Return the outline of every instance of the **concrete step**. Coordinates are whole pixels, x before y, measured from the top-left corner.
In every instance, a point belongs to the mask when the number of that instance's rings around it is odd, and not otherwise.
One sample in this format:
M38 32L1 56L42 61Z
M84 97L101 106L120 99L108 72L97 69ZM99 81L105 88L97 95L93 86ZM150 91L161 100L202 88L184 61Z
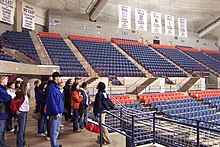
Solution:
M181 87L180 88L178 91L179 92L185 92L189 90L200 78L196 77L194 77L190 79Z
M35 31L29 31L29 33L31 37L36 50L41 62L41 64L46 65L51 65L53 64L43 44L42 44L40 39L37 35Z
M65 39L64 40L73 53L83 66L87 72L89 76L94 77L98 77L98 75L93 68L85 58L80 52L76 46L72 43L72 41L67 38Z
M137 88L130 93L134 94L138 94L137 95L146 88L152 83L158 79L156 78L148 78L148 79L144 81L141 85L136 87Z
M135 60L130 56L122 49L117 45L115 43L111 43L115 48L129 60L137 67L148 77L152 77L152 74L150 73L143 67Z

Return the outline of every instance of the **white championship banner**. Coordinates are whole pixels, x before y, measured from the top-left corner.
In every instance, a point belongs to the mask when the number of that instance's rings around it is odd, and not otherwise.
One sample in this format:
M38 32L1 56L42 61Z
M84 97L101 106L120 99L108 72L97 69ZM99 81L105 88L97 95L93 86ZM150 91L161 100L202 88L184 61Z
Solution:
M151 11L151 32L154 33L162 34L162 28L161 17L161 13Z
M131 7L123 5L118 5L119 13L119 22L118 27L124 29L131 29Z
M178 18L178 23L179 37L187 38L187 22L185 18Z
M174 21L174 16L169 15L165 15L165 35L175 36L175 32Z
M14 24L14 20L15 4L15 0L0 0L0 21L11 24Z
M136 30L143 31L147 31L147 11L145 10L136 8L135 11L135 24Z
M27 29L34 30L35 30L35 7L29 4L23 2L22 5L23 19L22 23L22 27Z

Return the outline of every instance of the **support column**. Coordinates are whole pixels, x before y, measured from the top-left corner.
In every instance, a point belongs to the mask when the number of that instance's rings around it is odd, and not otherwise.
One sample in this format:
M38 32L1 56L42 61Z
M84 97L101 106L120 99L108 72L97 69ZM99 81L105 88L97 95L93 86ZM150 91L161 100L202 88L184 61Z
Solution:
M16 0L16 4L15 15L14 27L14 31L18 32L22 32L22 0Z

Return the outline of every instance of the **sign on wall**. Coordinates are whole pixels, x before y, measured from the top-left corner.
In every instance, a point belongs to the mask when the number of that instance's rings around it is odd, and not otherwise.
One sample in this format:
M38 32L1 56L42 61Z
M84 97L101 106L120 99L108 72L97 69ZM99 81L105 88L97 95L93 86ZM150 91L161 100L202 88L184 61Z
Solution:
M175 32L174 21L174 16L169 15L165 15L165 35L175 36Z
M152 33L155 33L162 34L162 28L161 17L161 13L151 11L151 29Z
M22 27L27 29L34 30L35 30L35 7L29 4L23 2L22 5L23 19L22 23Z
M2 21L6 23L13 24L14 24L14 20L15 4L15 0L0 0L0 21Z
M182 37L187 38L187 22L185 18L178 18L178 23L179 37Z
M147 11L145 10L136 8L135 11L135 22L136 30L143 31L147 31Z
M118 5L119 13L119 22L118 27L124 29L131 29L131 7L123 5Z

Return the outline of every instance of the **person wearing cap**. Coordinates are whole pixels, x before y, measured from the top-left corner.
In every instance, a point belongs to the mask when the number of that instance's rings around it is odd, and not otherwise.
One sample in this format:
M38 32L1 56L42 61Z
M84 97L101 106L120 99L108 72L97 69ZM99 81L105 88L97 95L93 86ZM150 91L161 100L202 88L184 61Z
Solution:
M4 147L6 146L5 144L5 140L4 135L5 131L6 121L9 117L7 112L7 108L10 103L12 99L11 97L7 92L7 90L5 86L7 85L8 81L8 77L6 76L0 75L0 147Z
M64 106L62 98L62 94L61 94L59 85L57 84L61 82L61 74L60 76L59 72L54 72L52 75L53 80L50 82L46 90L46 100L47 98L46 105L46 115L50 117L50 142L52 147L59 147L63 146L59 144L57 139L59 134L61 122L62 120L62 114L64 111Z
M81 77L75 77L75 79L74 83L80 83Z

